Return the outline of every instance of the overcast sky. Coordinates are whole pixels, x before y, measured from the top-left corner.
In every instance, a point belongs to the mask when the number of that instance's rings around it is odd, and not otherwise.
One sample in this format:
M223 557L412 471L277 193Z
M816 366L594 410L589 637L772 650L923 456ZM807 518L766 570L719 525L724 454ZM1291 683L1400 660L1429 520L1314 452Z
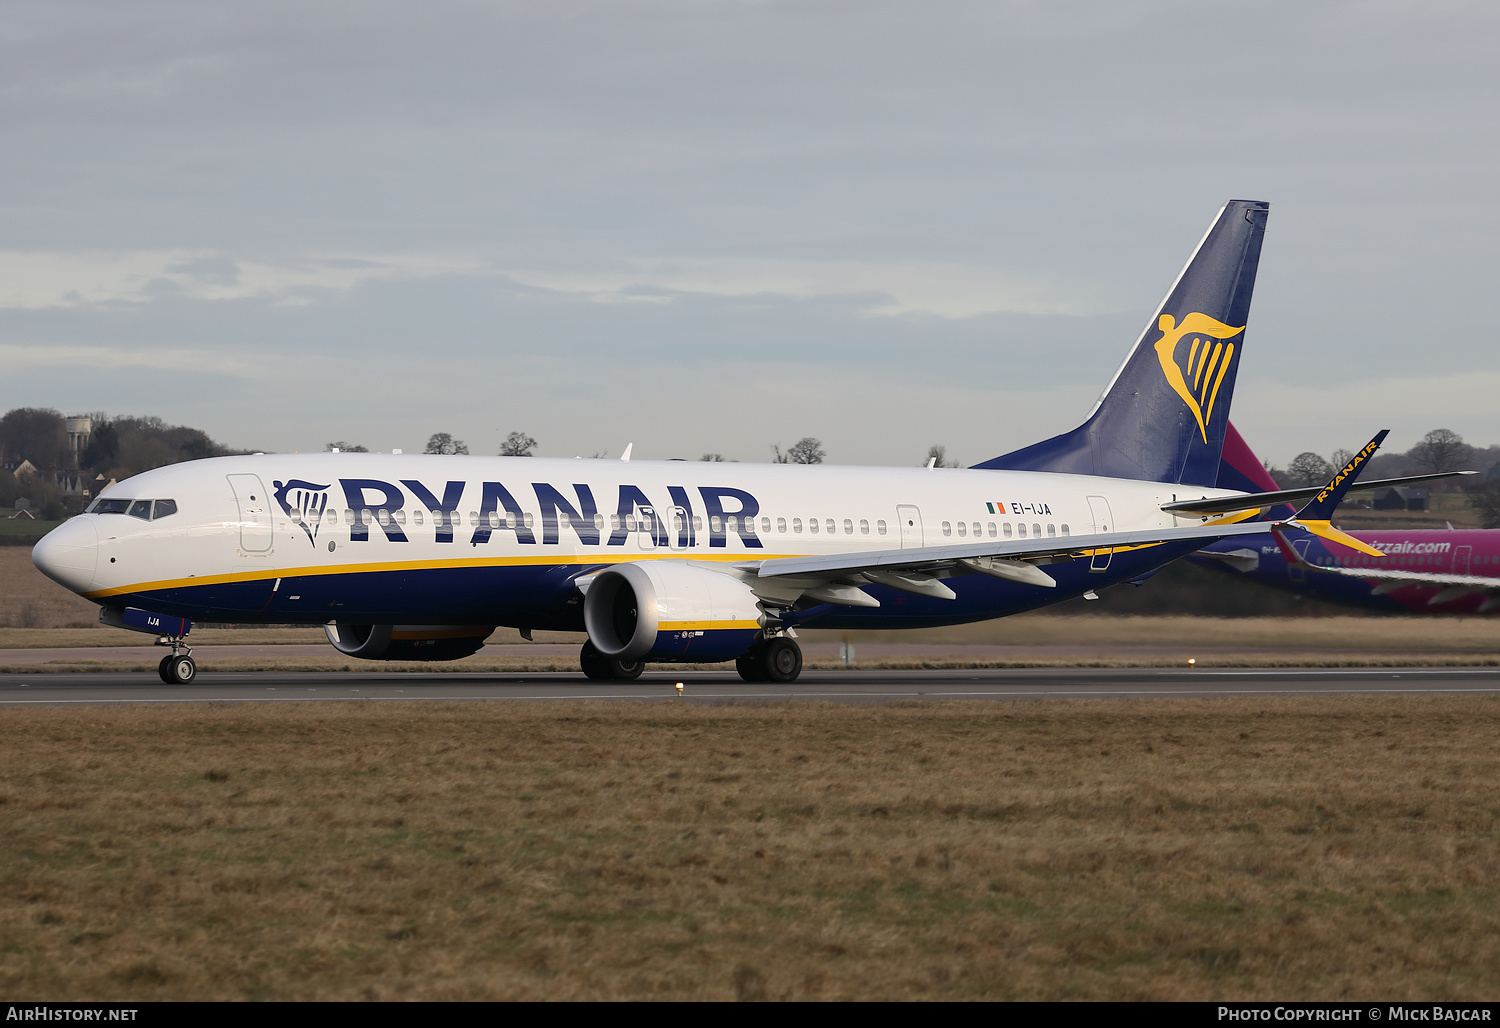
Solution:
M152 415L202 428L227 445L273 450L319 449L333 439L419 451L429 434L447 430L487 454L513 429L536 436L543 456L607 453L769 460L771 444L821 437L833 462L919 464L934 442L971 464L1077 425L1225 199L1266 199L1273 205L1232 416L1259 455L1283 464L1301 450L1353 449L1384 426L1403 450L1431 427L1451 427L1476 444L1500 443L1500 359L1494 326L1500 156L1500 6L1478 2L1252 3L639 2L80 3L7 1L0 18L0 405Z

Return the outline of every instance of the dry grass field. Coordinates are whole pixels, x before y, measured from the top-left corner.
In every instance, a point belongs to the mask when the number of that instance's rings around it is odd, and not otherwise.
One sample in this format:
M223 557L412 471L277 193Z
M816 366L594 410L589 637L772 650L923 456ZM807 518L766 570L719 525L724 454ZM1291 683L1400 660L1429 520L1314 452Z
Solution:
M28 999L574 999L1493 998L1500 986L1500 853L1497 843L1500 701L1474 697L1338 698L1080 703L704 706L688 704L380 704L9 709L0 716L0 993Z

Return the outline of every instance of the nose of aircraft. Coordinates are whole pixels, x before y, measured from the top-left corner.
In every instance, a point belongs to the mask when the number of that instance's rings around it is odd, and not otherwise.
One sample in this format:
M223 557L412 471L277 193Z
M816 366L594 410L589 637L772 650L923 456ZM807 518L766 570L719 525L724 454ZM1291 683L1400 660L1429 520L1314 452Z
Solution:
M50 578L75 592L85 592L92 584L96 568L98 544L98 537L92 517L75 517L65 522L46 535L32 550L32 559L37 568Z

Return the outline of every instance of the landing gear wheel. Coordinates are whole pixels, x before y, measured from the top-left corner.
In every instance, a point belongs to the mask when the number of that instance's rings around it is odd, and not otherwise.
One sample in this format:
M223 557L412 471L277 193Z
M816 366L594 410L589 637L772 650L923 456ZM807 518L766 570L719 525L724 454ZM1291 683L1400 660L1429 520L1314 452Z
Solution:
M580 654L580 664L585 676L592 680L603 681L630 681L639 678L643 670L643 663L639 661L624 661L604 656L591 641L585 641Z
M781 683L788 683L796 680L800 674L803 661L800 648L796 642L786 637L776 637L767 642L761 654L760 665L766 681Z
M160 679L166 684L173 684L170 667L173 658L170 654L162 658L159 663L158 672Z
M183 655L167 656L159 665L160 676L164 682L170 685L184 685L189 684L196 678L196 664L190 655Z
M637 661L625 661L610 659L609 664L612 678L622 681L632 681L640 677L644 668L643 662Z
M743 680L749 682L762 682L766 680L762 660L762 647L758 645L748 653L736 659L735 663L736 671Z
M613 678L608 665L608 661L597 649L591 641L585 641L580 654L580 662L583 673L591 680L609 680Z

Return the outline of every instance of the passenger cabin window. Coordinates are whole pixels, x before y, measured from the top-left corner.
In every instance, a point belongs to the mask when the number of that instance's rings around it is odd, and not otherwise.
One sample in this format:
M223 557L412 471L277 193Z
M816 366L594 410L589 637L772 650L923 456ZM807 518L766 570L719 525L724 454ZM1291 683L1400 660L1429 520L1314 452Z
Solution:
M414 510L412 513L412 522L414 526L420 526L424 524L423 512L420 510Z
M703 527L703 521L702 516L694 515L692 520L693 522L693 527L695 532L701 532Z
M941 525L943 536L951 536L953 531L951 522L945 521Z
M865 519L861 519L859 523L860 533L867 536L870 532L869 520Z
M1027 538L1026 527L1024 523L1020 523L1017 527L1018 531L1018 538Z
M988 536L991 538L995 538L997 534L997 525L993 522L989 522L987 526L988 528Z
M1068 524L1061 524L1061 534L1066 537L1070 535L1070 530Z
M1050 523L1047 526L1047 534L1049 538L1057 536L1056 526Z
M1003 537L1007 539L1012 538L1013 534L1012 525L1008 522L1003 524Z
M808 519L808 529L811 534L816 534L820 531L819 520L815 518Z
M965 537L967 534L967 530L966 523L960 521L957 525L957 532L960 537Z
M877 534L882 535L882 536L887 534L887 523L883 520L877 520Z
M762 517L761 522L761 534L769 534L771 531L771 520L767 517Z
M834 519L830 518L825 520L825 526L827 533L832 534L836 531L835 523Z
M980 537L982 533L980 523L976 522L972 524L972 533L975 538Z
M709 518L710 532L717 533L723 530L720 517L716 515Z
M777 531L784 534L787 530L787 523L785 518L778 518L776 522L777 526Z
M1038 524L1033 524L1032 527L1033 538L1041 538L1041 526Z
M802 532L803 528L801 519L795 518L792 521L792 529L794 533L799 534Z

